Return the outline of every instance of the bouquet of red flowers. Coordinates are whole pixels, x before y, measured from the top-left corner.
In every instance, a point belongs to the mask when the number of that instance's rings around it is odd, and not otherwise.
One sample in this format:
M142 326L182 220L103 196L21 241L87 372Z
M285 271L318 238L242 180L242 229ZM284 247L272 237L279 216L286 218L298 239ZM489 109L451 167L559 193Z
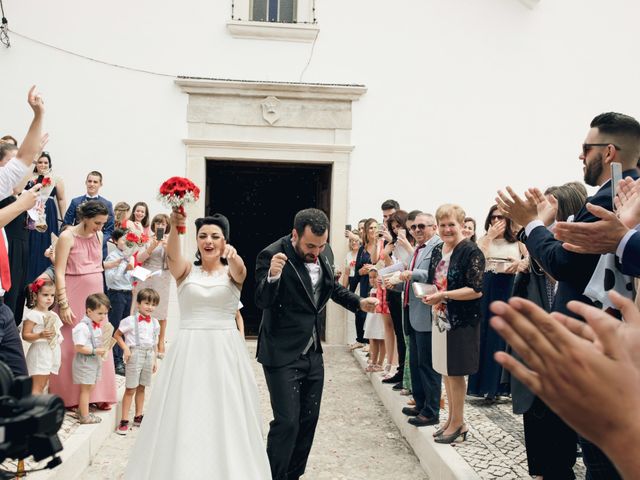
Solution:
M126 247L124 251L125 257L129 257L138 250L141 245L143 245L139 236L134 232L128 231L125 236L125 243Z
M160 186L158 198L165 206L177 211L181 214L185 215L184 205L195 202L199 199L200 189L189 179L182 177L171 177ZM186 228L178 225L177 230L180 235L186 233Z

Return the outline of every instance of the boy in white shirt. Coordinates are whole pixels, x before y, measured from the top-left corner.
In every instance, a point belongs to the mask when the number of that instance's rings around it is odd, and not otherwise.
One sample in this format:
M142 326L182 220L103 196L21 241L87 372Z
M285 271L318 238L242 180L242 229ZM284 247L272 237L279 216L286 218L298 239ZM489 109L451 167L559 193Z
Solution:
M137 293L136 304L136 313L121 320L114 337L122 349L125 365L125 391L122 403L122 417L116 432L121 435L126 435L129 429L128 414L135 394L135 415L133 421L133 426L139 426L142 421L145 392L145 387L150 386L152 373L157 371L156 352L157 341L160 330L160 325L157 319L150 317L160 301L159 293L149 288L144 288Z
M80 384L80 393L78 405L81 424L92 424L101 422L101 418L89 412L89 400L91 392L100 378L102 367L102 355L106 352L102 345L102 333L101 324L107 317L110 306L109 298L104 293L97 293L88 296L85 302L86 314L82 320L76 324L72 331L72 337L76 352L72 366L72 375L74 384Z

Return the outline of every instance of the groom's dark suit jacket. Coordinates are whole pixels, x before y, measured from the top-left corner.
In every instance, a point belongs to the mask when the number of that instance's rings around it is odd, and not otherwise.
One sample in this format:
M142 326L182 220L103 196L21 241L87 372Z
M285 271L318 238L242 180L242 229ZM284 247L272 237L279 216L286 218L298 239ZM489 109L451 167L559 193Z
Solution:
M314 324L318 335L320 334L319 317L330 299L354 312L359 308L360 297L343 287L334 279L333 264L333 254L328 244L318 260L322 270L319 301L316 306L310 276L306 267L295 251L291 242L291 234L268 246L258 254L256 268L256 286L255 299L257 307L264 310L258 336L257 360L266 367L277 367L286 365L296 360L304 350L312 335ZM288 258L279 280L272 283L267 282L272 257L278 253L284 253ZM318 352L323 350L318 343Z
M547 273L558 281L557 292L551 309L572 316L576 315L567 309L567 303L572 300L578 300L589 304L593 304L583 293L599 261L600 255L580 254L570 252L562 247L562 242L555 239L553 234L546 227L536 227L527 238L521 229L520 240L524 242L531 257L535 258ZM595 195L587 199L587 202L600 206L610 211L613 209L611 197L611 182L610 180L599 189ZM574 218L574 222L592 222L600 221L583 206ZM638 171L634 169L623 172L623 179L630 175L634 180L638 178Z

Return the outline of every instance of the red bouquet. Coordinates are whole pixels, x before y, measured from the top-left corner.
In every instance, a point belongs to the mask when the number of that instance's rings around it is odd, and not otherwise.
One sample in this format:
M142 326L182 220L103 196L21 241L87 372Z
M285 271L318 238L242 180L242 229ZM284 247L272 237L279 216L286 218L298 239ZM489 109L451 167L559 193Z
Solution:
M182 177L171 177L160 186L158 198L165 206L177 211L181 214L185 215L184 205L195 202L199 199L200 189L189 179ZM186 228L183 226L177 226L177 230L180 235L186 233Z
M140 242L140 238L134 232L130 231L126 234L125 238L127 246L131 247L138 246Z
M51 178L49 177L43 177L41 181L42 187L50 186L52 182Z

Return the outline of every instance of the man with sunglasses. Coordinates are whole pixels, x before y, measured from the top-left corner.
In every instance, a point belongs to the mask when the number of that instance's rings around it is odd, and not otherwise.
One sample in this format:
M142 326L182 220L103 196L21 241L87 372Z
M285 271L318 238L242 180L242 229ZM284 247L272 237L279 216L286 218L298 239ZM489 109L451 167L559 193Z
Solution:
M574 253L563 248L562 244L538 217L535 201L530 197L524 200L517 196L511 188L507 187L508 193L500 192L496 200L503 214L525 227L520 233L520 240L524 242L531 257L535 258L546 272L558 281L557 290L552 309L570 316L576 315L567 308L568 301L578 300L588 304L593 304L583 293L599 261L599 255ZM612 212L611 162L622 163L623 177L638 178L637 163L640 156L640 123L632 117L620 113L608 112L596 116L592 121L579 158L583 162L584 180L588 185L601 187L595 195L587 199L590 203ZM589 442L581 438L584 462L587 468L587 479L620 479L613 465L599 449ZM577 223L591 223L601 220L583 205L573 220ZM629 412L630 418L636 412Z
M415 407L406 407L401 411L409 417L408 422L417 427L439 424L439 415L441 391L441 375L433 369L432 360L432 347L431 332L432 328L431 313L431 307L423 303L415 294L412 287L412 283L417 282L425 283L427 280L433 248L443 242L437 234L436 221L432 214L422 213L417 215L410 227L411 233L416 241L415 252L407 270L401 273L401 278L405 283L397 286L404 291L403 311L409 336L409 356L412 390L413 396L416 403ZM393 288L391 284L387 283L388 288Z

